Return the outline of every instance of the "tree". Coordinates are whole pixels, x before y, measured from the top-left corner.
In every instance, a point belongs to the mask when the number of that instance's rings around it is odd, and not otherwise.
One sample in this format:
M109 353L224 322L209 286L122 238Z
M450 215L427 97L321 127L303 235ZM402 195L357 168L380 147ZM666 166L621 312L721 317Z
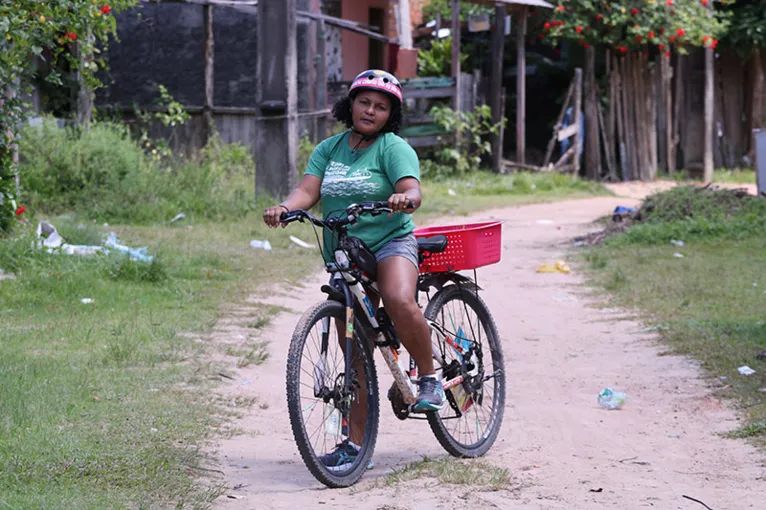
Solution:
M23 122L27 109L22 98L35 71L33 56L54 61L63 58L69 60L71 68L79 72L83 85L91 90L100 85L95 75L104 62L98 55L116 29L116 23L113 13L134 5L137 0L5 0L0 7L0 232L8 232L13 224L14 215L19 215L24 210L15 202L15 183L16 165L14 155L19 125ZM55 84L61 84L61 75L52 71L46 79Z
M726 12L708 10L708 5L712 0L630 0L621 2L582 0L562 0L552 12L551 19L543 25L544 31L539 36L554 43L561 39L570 39L587 48L593 45L601 45L612 48L620 55L632 51L644 51L654 50L669 55L673 49L682 54L688 53L688 47L716 47L727 26Z
M436 19L438 13L443 20L451 19L452 7L452 0L430 0L423 8L423 14L424 20L431 20ZM461 2L460 13L460 17L461 21L467 20L468 16L483 13L491 14L493 10L492 8L471 3Z

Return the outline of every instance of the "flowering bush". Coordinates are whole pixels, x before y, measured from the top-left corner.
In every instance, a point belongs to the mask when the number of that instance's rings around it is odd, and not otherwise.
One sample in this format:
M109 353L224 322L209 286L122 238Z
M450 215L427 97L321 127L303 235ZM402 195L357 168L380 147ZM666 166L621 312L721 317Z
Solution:
M60 58L68 59L72 68L80 72L84 86L93 89L99 85L95 75L103 61L99 57L99 44L103 47L116 29L116 22L112 13L133 6L137 0L7 0L0 4L0 120L0 232L9 230L18 207L14 198L16 170L13 161L13 147L16 141L19 124L23 121L24 110L21 98L29 78L35 71L32 57L36 55L54 61ZM54 71L46 78L55 84L61 84L61 76ZM79 56L73 52L73 43L77 43Z
M729 18L725 12L711 10L713 0L625 0L621 1L559 0L549 19L544 25L539 37L555 44L561 39L571 39L586 47L593 45L604 45L621 54L636 51L646 52L651 48L668 55L674 50L682 54L688 53L688 47L716 47L720 38L725 34ZM718 3L730 3L734 0L718 0Z

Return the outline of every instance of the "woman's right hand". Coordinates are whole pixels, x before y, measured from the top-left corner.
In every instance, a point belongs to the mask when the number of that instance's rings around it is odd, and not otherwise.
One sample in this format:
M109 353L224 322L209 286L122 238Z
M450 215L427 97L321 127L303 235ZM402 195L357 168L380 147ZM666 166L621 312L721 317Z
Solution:
M267 208L264 212L263 218L265 223L271 228L275 228L281 224L280 219L282 213L289 212L287 207L283 205L278 205ZM283 229L286 225L282 224Z

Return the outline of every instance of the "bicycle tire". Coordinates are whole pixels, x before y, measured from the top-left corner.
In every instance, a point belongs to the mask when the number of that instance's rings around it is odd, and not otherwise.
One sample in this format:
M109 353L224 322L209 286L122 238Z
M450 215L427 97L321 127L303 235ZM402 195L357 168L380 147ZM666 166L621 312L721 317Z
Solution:
M468 445L460 442L454 438L447 428L441 416L438 412L427 413L427 418L430 426L439 443L450 455L461 458L471 458L483 456L491 448L498 436L503 420L505 401L505 375L504 356L497 328L491 313L485 303L478 294L468 288L457 285L450 285L440 290L429 302L425 311L426 318L438 323L438 312L451 301L459 301L475 311L480 323L487 335L487 343L492 355L492 368L497 382L494 386L493 399L493 409L491 419L491 426L476 443ZM444 404L449 407L449 402Z
M332 472L323 466L314 451L304 422L300 391L300 380L302 353L311 330L318 322L325 318L334 318L345 322L346 314L346 306L336 301L329 300L319 303L306 311L296 326L292 337L288 356L286 376L286 386L288 409L292 431L300 454L307 468L318 481L331 488L339 488L351 486L358 481L365 472L374 450L377 436L379 417L379 399L377 375L374 360L369 342L366 338L358 320L355 320L355 338L360 351L365 372L367 397L367 415L363 442L357 461L353 467L341 475Z

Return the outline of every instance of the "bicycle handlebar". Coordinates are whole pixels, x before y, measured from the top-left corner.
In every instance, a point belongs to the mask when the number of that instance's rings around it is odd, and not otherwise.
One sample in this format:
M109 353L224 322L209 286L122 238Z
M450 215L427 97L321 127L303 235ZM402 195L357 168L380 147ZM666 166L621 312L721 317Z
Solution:
M298 209L280 214L280 223L287 224L296 221L302 221L306 219L317 226L334 230L356 222L361 214L366 213L376 215L393 212L389 206L387 201L375 201L371 202L364 202L357 204L352 204L345 209L345 217L332 217L325 220L321 220L315 217L305 210ZM409 208L414 208L414 203L411 199L407 204Z

